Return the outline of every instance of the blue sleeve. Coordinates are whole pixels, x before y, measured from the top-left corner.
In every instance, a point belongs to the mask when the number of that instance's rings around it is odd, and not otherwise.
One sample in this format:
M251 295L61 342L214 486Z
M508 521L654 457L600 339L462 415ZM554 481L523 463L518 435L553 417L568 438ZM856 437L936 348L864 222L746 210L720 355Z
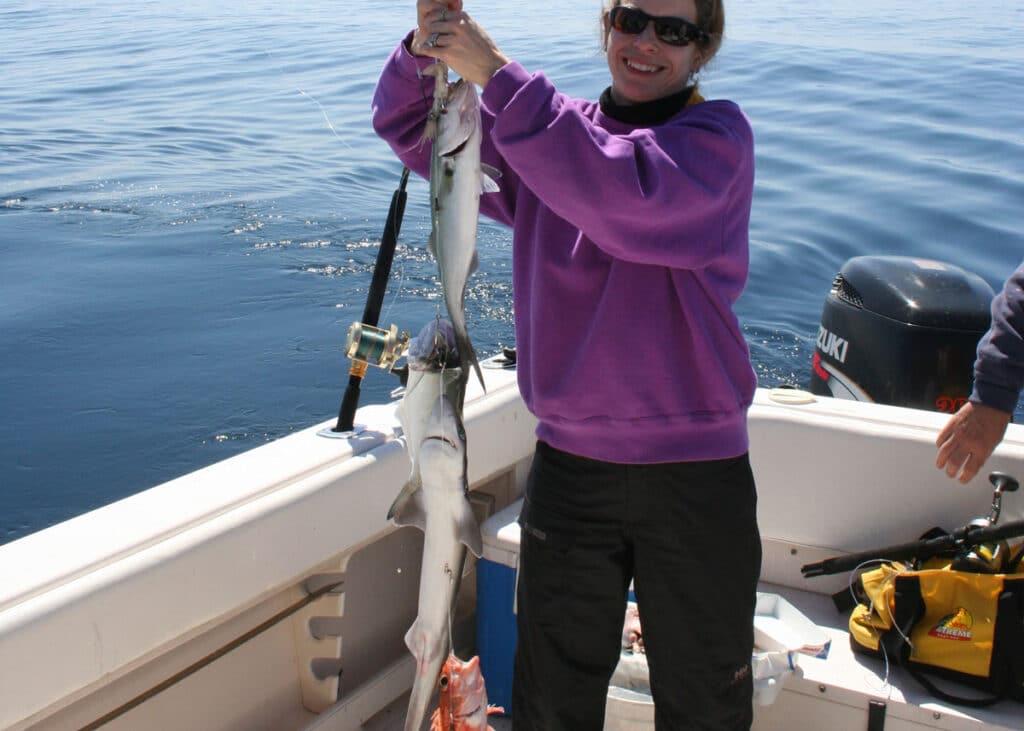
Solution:
M975 379L970 401L992 407L1013 414L1024 385L1024 261L1007 280L1003 290L993 299L991 327L979 343L975 365Z

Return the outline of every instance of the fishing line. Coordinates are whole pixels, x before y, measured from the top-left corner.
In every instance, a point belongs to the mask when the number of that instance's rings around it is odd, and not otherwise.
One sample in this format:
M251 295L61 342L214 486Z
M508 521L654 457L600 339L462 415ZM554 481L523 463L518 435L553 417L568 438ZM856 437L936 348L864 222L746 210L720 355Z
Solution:
M332 123L326 110L318 100L300 88L296 87L298 93L310 100L320 109L322 116L328 127L334 135L344 146L350 150L354 150L354 148L341 137Z
M876 563L881 564L894 562L883 558L876 558L874 559L869 559L857 565L850 571L848 581L848 589L854 604L860 603L855 591L854 585L855 581L855 577L858 571L865 567Z
M382 321L388 321L391 309L395 306L403 292L405 277L405 259L399 260L399 274L397 282L395 286L393 295L390 299L381 318ZM435 312L435 316L440 317L440 309L438 305Z
M860 604L859 600L854 591L854 577L858 571L871 564L892 564L897 562L888 559L877 558L867 560L857 565L850 571L848 583L849 592L855 603ZM885 642L879 642L879 648L882 654L884 665L884 672L881 690L891 692L892 688L890 681L891 666ZM913 650L913 645L910 639L897 623L890 607L887 604L885 608L891 625L908 646ZM873 613L876 609L873 598L869 604L869 612Z
M437 397L442 405L442 416L443 418L445 390L445 385L448 355L446 354L441 365L441 377L439 380L439 391ZM443 337L445 340L445 348L447 348L447 335L442 335L440 326L441 320L439 312L434 315L438 326L436 332L438 337ZM449 435L443 431L442 435L445 439L449 439ZM442 418L442 428L444 428L445 420ZM439 345L435 340L435 346ZM449 622L452 620L449 616Z
M455 602L450 600L448 603L449 607L448 618L449 650L450 654L454 652L453 616L455 609ZM455 571L449 567L448 576L450 586L449 588L450 592L449 595L453 600L455 596ZM459 570L461 574L462 569L460 566Z
M453 615L454 609L452 605L455 602L449 602L448 624L449 644L450 653L454 651ZM454 583L450 575L449 577L450 584Z
M350 151L355 149L339 135L328 114L325 108L316 98L309 94L297 85L294 88L299 94L305 97L317 105L328 127L337 139ZM291 75L277 60L275 54L265 50L264 55L269 59L273 59L272 63L277 66L277 70L281 77L287 78Z
M904 633L902 629L897 623L890 607L886 604L886 608L890 623L897 633L912 650L913 644L909 636ZM851 577L849 585L851 596L857 601L853 588L853 575L856 571L865 566L874 563L897 563L888 559L871 559L860 564L851 571ZM874 601L872 600L869 606L870 611L874 612ZM903 573L903 571L894 571L894 573Z
M397 302L404 285L404 261L399 261L399 272L398 283L396 286L396 290L393 295L390 302L386 305L385 310L380 319L386 323L389 319L390 311Z

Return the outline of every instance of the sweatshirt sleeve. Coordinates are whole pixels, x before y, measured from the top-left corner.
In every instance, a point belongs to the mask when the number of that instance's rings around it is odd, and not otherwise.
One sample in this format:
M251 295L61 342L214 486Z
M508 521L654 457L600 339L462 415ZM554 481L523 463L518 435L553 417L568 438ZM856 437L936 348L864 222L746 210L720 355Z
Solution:
M429 179L431 144L421 141L428 114L433 103L434 78L421 72L433 63L433 59L414 55L407 49L412 36L411 31L387 59L376 87L372 103L372 121L375 132L389 145L405 166L425 179ZM483 214L511 226L518 178L497 152L490 138L493 118L481 109L482 138L480 159L500 173L497 182L500 192L481 195L480 209Z
M420 73L433 62L428 58L415 56L408 51L406 44L411 37L411 33L392 53L386 61L377 84L372 103L372 122L375 132L389 145L399 158L409 169L425 178L429 176L430 158L430 144L421 144L421 138L433 97L433 78Z
M1013 414L1024 385L1024 261L1005 283L1004 289L993 299L991 327L979 343L975 365L975 383L969 400Z
M554 212L574 225L610 256L638 263L700 270L736 246L747 246L749 217L753 186L753 134L745 117L735 104L724 101L699 103L664 125L648 128L626 129L619 135L597 124L578 102L559 93L542 73L531 75L515 61L496 73L483 92L483 104L494 119L492 137L498 151L529 189Z

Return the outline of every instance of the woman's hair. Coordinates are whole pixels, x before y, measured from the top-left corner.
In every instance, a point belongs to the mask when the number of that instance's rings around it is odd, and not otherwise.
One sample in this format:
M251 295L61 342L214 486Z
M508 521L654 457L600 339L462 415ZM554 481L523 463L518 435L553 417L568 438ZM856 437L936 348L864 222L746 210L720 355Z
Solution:
M694 0L697 11L696 24L707 33L707 40L698 44L700 51L700 62L703 66L716 54L721 45L724 32L725 17L723 0ZM607 36L609 29L607 22L608 13L611 8L622 4L622 0L606 0L602 13L602 46L607 47Z

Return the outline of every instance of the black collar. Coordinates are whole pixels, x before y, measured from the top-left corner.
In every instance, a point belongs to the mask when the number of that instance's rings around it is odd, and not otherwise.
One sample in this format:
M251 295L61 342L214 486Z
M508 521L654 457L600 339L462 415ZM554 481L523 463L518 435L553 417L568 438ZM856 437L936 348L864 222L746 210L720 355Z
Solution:
M620 105L613 101L610 86L601 95L599 102L601 110L605 115L623 123L640 126L655 126L665 122L685 107L694 90L695 86L690 86L677 93L647 102L626 106Z

